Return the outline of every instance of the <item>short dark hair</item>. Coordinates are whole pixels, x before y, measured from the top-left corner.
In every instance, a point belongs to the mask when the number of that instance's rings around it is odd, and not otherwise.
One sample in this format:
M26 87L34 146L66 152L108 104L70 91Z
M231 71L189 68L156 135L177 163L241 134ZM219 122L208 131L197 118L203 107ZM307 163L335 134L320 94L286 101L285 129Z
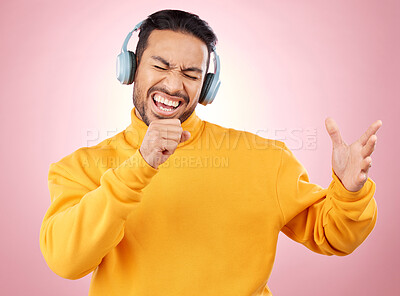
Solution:
M177 32L188 33L202 40L207 46L208 51L207 68L209 63L210 53L213 51L218 40L215 34L206 21L200 19L197 15L187 12L179 10L162 10L149 15L140 27L139 38L135 52L138 60L137 67L140 63L141 58L147 46L149 36L153 30L171 30Z

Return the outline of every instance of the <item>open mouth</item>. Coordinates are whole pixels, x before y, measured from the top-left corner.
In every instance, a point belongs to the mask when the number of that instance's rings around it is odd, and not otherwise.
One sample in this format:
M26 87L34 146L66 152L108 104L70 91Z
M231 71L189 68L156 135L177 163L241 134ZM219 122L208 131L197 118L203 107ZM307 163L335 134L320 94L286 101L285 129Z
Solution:
M155 111L161 115L167 116L175 114L179 108L183 103L183 101L179 100L172 100L167 98L163 96L158 93L156 93L152 95L152 99Z

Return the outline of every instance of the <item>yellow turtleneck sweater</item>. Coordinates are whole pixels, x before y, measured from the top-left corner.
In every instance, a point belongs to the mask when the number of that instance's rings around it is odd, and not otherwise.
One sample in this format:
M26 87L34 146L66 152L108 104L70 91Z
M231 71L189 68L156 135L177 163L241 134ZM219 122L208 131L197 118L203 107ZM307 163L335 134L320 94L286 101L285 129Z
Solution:
M137 118L133 108L131 112L132 123L127 129L95 146L81 148L57 162L50 165L48 181L51 204L43 220L40 235L40 245L44 258L54 272L64 278L77 279L93 272L89 295L160 296L198 295L217 296L248 296L271 295L267 283L274 261L278 235L280 231L313 251L328 255L345 255L351 253L371 232L376 222L377 208L374 198L375 184L370 178L358 192L348 192L332 170L332 183L325 189L310 182L305 169L283 142L262 138L250 133L221 127L202 120L194 113L182 124L183 129L191 132L191 139L178 145L174 154L157 169L152 168L143 159L138 149L148 127Z

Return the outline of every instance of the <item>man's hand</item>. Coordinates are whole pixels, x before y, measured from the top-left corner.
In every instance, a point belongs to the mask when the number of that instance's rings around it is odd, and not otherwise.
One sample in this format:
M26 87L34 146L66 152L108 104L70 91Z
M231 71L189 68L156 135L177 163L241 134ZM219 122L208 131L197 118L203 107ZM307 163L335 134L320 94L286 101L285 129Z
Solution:
M182 130L180 119L162 119L160 120L155 120L151 122L145 135L143 141L139 150L142 156L147 163L154 168L156 168L167 160L175 151L178 144L187 140L190 138L190 133Z
M326 128L331 138L333 144L332 163L332 167L335 173L339 178L346 189L354 192L359 190L362 188L368 177L368 171L371 166L372 160L371 155L375 148L377 137L375 134L382 125L382 121L378 120L371 125L368 129L359 139L349 146L342 139L337 124L333 119L328 117L325 121Z

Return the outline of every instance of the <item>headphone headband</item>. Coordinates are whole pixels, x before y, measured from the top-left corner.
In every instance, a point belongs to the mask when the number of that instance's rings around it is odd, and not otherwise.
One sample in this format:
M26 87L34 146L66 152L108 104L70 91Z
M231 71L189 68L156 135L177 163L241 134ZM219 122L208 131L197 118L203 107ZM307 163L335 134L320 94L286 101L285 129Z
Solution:
M142 22L138 23L132 31L128 33L127 37L126 37L122 47L121 52L127 52L127 45L133 33L139 29L144 21L140 21Z

